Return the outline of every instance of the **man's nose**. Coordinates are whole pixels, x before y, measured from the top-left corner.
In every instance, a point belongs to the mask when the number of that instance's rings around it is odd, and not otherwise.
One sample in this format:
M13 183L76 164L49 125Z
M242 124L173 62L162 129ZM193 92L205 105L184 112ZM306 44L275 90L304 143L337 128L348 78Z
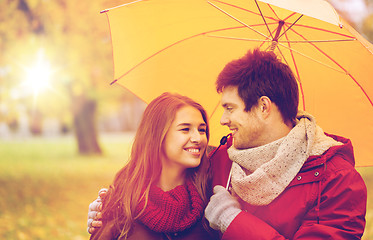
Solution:
M229 118L225 115L227 114L223 114L220 120L220 124L223 125L228 125L230 122Z

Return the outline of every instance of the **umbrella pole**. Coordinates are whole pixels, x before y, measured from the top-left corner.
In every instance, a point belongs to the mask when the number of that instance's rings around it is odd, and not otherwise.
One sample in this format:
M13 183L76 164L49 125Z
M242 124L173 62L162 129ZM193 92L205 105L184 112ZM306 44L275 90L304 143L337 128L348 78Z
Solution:
M269 51L272 51L272 53L277 46L278 44L278 41L282 27L285 23L283 20L280 20L277 28L275 36L272 41Z

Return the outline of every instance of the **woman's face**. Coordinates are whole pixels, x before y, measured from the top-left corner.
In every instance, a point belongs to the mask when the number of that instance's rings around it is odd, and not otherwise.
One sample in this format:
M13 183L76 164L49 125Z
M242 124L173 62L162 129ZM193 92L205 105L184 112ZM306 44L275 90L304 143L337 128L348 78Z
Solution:
M163 167L177 168L180 170L184 170L188 168L193 168L199 166L202 157L205 152L207 146L206 125L199 110L191 106L185 106L177 111L175 118L170 127L166 135L163 147L163 156L162 161Z

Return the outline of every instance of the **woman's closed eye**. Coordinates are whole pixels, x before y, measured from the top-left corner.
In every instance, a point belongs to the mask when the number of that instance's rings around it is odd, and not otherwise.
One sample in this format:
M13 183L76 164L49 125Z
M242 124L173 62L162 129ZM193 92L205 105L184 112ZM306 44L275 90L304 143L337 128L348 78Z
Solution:
M200 133L204 133L205 135L206 131L206 128L200 128L199 131Z

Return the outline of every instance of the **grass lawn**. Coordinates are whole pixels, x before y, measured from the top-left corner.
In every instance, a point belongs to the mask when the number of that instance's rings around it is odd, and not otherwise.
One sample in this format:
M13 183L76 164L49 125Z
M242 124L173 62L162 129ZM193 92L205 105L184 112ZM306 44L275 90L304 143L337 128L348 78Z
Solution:
M104 137L100 141L105 152L103 156L84 157L77 155L76 145L72 136L61 139L36 139L20 141L0 141L0 197L0 239L15 240L60 239L73 240L88 239L89 235L86 231L86 223L88 206L97 196L97 191L111 183L115 174L126 161L130 148L132 137L124 136Z
M122 135L118 136L103 136L100 141L104 151L104 156L84 157L77 155L75 141L71 136L58 139L50 139L0 140L0 239L15 240L61 239L72 240L88 239L89 235L86 231L86 220L89 203L95 199L99 189L111 183L115 174L125 162L128 156L132 139L132 135ZM363 239L373 239L373 205L372 197L368 195L367 227ZM373 168L359 168L358 170L363 176L368 188L373 190Z

